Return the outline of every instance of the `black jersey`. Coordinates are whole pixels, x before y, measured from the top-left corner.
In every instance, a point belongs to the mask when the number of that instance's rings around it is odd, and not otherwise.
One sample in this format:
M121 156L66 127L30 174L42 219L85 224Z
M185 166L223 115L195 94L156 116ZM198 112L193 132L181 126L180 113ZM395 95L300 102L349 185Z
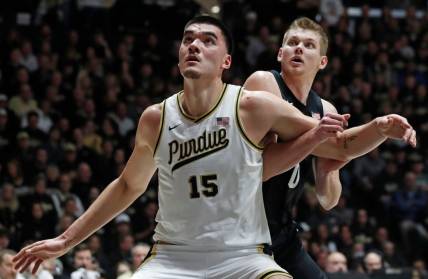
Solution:
M273 240L283 227L291 223L292 219L292 209L297 203L303 192L304 179L312 175L312 159L310 155L298 165L284 173L274 177L263 183L263 195L266 214ZM275 77L283 99L289 102L306 115L319 119L323 117L323 108L321 99L312 89L308 96L306 106L298 100L287 86L278 72L273 70L272 73Z

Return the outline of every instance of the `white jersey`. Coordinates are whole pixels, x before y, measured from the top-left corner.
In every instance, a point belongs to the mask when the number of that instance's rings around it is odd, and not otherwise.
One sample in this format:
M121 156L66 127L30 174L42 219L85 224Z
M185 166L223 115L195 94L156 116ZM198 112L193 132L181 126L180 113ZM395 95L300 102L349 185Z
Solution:
M159 185L159 209L156 219L158 223L155 231L154 240L178 244L204 246L243 246L271 242L264 209L262 194L262 149L249 141L242 129L237 114L237 106L242 87L231 85L224 85L222 94L216 105L208 113L197 119L193 119L186 114L180 105L178 96L183 92L174 95L165 100L163 106L162 126L155 152L155 158L158 169Z

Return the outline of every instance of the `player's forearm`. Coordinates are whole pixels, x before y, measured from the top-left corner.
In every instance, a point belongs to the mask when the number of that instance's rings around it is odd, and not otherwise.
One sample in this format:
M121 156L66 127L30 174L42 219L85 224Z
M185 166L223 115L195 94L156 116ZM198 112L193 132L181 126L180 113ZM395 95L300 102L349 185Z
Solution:
M336 170L328 172L323 172L318 170L316 174L316 194L321 206L326 210L329 210L336 206L339 200L341 193L342 188L339 176L339 170Z
M380 133L377 124L377 119L375 119L366 124L345 130L339 138L335 139L330 139L315 149L314 154L320 157L329 158L344 161L348 161L365 154L374 149L388 138Z
M60 237L66 239L66 245L69 249L80 243L113 218L120 212L127 208L142 192L134 188L128 187L123 178L117 178L107 186L107 187L93 203L84 214L75 221Z
M263 180L265 181L276 175L280 174L292 168L310 154L314 149L321 142L319 138L315 137L315 130L312 129L296 139L287 142L275 143L270 144L266 147L263 153Z

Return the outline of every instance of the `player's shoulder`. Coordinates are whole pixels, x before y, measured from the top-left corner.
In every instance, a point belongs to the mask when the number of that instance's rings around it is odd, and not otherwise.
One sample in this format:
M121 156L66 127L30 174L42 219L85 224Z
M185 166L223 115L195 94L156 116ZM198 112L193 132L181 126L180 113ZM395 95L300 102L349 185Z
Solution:
M157 103L159 104L154 104L147 107L142 114L140 118L140 122L142 122L147 125L159 123L158 122L161 120L163 112L163 107L164 103Z
M141 146L145 146L145 145L149 146L153 150L155 150L156 143L159 137L162 130L163 114L163 103L155 104L148 107L144 110L139 120L136 136L136 147Z
M260 90L249 90L244 88L242 91L241 97L239 101L239 108L242 109L247 109L251 110L260 109L264 110L269 108L270 107L272 103L276 102L277 97L270 93L266 91Z
M248 87L254 83L261 83L274 80L274 78L273 74L269 71L256 71L250 75L247 79L244 85L244 87Z
M272 72L268 71L256 71L251 75L249 76L244 85L245 88L249 90L262 91L268 92L279 97L281 96L281 94L276 80L275 77Z

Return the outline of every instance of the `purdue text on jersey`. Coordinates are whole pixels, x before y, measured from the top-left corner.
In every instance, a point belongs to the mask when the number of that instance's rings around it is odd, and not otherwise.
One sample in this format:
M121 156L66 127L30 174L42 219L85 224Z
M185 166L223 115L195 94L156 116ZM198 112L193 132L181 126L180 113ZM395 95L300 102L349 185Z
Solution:
M205 131L199 137L190 139L190 140L180 143L176 140L171 141L168 145L169 145L169 159L168 164L170 164L174 161L178 162L172 166L172 171L173 171L189 163L197 160L207 156L225 148L228 145L229 141L227 138L227 134L226 129L222 128L217 131L212 131L210 134Z

